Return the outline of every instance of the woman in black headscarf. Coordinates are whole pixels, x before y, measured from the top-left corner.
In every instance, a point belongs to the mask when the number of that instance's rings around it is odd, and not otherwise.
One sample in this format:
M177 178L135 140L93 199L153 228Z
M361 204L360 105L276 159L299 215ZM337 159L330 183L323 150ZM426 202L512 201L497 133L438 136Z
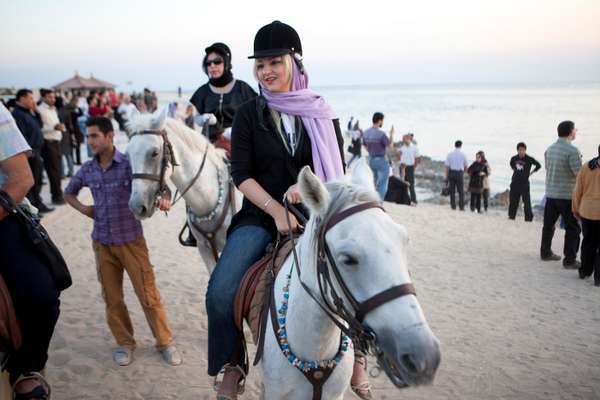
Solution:
M190 99L190 103L194 106L199 114L193 120L200 126L207 126L208 131L202 131L216 147L225 149L228 158L230 154L230 132L236 110L243 103L257 96L256 92L244 81L235 79L232 73L231 52L228 46L223 43L217 42L206 48L203 63L203 69L209 78L208 82L197 89ZM196 241L190 230L187 239L181 243L186 246L197 246Z
M203 63L203 69L209 78L208 82L197 89L190 100L200 115L196 119L196 123L202 126L208 123L208 136L211 143L219 142L223 145L223 138L229 141L229 134L237 108L243 103L257 96L256 92L245 82L234 78L232 73L231 52L227 45L217 42L206 48Z

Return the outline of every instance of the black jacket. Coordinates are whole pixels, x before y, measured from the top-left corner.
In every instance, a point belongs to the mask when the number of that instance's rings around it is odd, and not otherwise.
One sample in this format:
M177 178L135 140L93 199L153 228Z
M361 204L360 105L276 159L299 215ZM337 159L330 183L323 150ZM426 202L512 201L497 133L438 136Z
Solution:
M296 183L298 174L302 167L308 165L314 170L312 160L312 152L310 139L302 123L297 124L301 127L297 148L293 157L287 150L278 131L265 99L261 96L251 100L239 107L235 116L232 131L231 156L231 172L235 185L238 186L247 179L252 178L256 180L266 192L270 194L274 200L281 202L284 194L290 186ZM234 217L229 232L242 225L259 225L264 227L275 237L276 231L276 226L272 217L267 214L244 197L242 208ZM342 162L344 166L343 139L338 120L334 118L333 122L339 147Z
M209 138L212 143L217 139L217 134L223 132L224 129L232 126L236 110L243 103L257 96L256 92L246 83L240 80L236 80L234 85L230 92L222 94L213 93L208 83L203 85L194 93L190 99L190 103L194 105L199 114L210 113L214 114L217 119L217 124L209 127Z
M529 177L531 174L531 170L532 166L535 166L534 172L538 171L542 167L540 163L532 157L526 154L525 154L524 158L520 158L518 154L511 158L510 163L513 173L511 181L511 185L528 186L529 184Z
M484 176L479 175L483 171L486 177L488 174L488 169L486 164L479 162L475 161L469 167L467 172L470 176L469 185L469 192L474 193L482 193L483 189L483 180Z
M44 142L42 130L42 123L41 118L38 113L34 115L30 110L20 106L17 103L12 113L13 116L19 129L32 149L35 150L41 149Z

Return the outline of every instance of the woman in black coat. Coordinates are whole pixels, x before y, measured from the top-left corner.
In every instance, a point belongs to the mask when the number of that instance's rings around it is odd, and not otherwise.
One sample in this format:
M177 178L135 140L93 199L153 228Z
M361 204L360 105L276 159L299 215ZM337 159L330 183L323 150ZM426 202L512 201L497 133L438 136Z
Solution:
M233 217L225 247L210 279L206 297L206 306L208 318L208 375L215 376L220 372L224 373L223 381L219 386L217 398L236 398L238 381L244 376L244 347L241 333L237 331L233 317L233 300L237 288L245 272L262 257L268 244L274 241L277 232L287 232L289 216L292 229L297 230L301 226L292 214L288 215L282 203L284 197L291 203L301 202L296 179L301 168L308 165L324 182L344 175L343 142L339 122L326 102L307 87L307 76L301 61L302 49L299 36L293 28L278 21L259 29L254 42L255 76L259 82L262 95L247 102L238 109L233 124L231 165L233 181L244 195L242 209ZM370 395L367 375L362 374L360 381L364 396Z
M484 179L489 173L486 160L485 159L482 151L476 152L476 160L469 167L467 171L470 176L468 189L471 194L470 201L470 208L472 212L476 210L481 214L481 200L484 187L483 183Z
M196 119L196 123L201 126L208 124L208 132L204 132L212 143L217 142L224 133L227 141L236 111L241 104L257 96L256 92L244 81L235 79L232 74L231 51L227 45L217 42L206 48L203 63L203 70L209 76L209 81L197 89L190 99L199 114Z

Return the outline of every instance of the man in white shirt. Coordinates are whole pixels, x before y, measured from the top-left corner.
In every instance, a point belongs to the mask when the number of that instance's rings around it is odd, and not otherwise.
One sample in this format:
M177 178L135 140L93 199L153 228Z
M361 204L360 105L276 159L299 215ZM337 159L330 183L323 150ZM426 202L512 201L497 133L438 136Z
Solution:
M449 189L451 201L451 207L454 211L456 208L455 195L455 190L457 190L459 195L459 209L464 212L464 172L467 172L468 164L465 154L461 151L462 141L458 140L455 143L455 149L447 155L445 172L446 180Z
M415 169L420 161L420 154L417 146L412 143L412 138L410 134L403 135L403 145L400 149L401 154L400 159L400 163L404 171L404 180L410 184L410 190L411 204L416 205L417 203L417 199L415 189Z
M61 184L61 166L62 158L60 145L65 128L64 124L60 123L55 105L56 100L54 91L46 89L41 89L40 93L42 101L38 108L41 118L43 124L42 131L44 138L44 144L42 150L42 157L50 185L50 189L53 203L59 205L65 204Z
M118 114L120 115L123 122L125 123L129 119L132 112L136 109L135 104L131 103L131 99L129 95L125 95L122 102L119 106L117 110Z

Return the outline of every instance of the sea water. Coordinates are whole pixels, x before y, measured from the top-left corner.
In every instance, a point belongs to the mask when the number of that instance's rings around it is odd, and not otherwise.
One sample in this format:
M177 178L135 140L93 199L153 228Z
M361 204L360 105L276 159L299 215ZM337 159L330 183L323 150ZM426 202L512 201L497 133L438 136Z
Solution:
M359 120L363 129L371 126L371 115L377 111L385 113L384 130L394 126L396 140L400 140L403 133L414 132L420 153L442 161L453 148L455 140L461 139L469 162L473 162L476 151L483 150L492 170L490 181L492 194L508 189L512 173L509 164L510 158L516 154L516 144L521 141L527 143L527 153L544 165L544 150L557 139L557 125L564 120L573 120L578 130L577 137L573 143L582 153L584 162L595 156L600 142L600 83L590 83L538 85L531 84L511 85L403 85L314 87L333 107L344 128L351 116ZM533 199L538 202L544 194L545 169L531 176L531 190ZM192 93L185 91L179 100L176 92L157 92L161 106L171 100L185 102Z

